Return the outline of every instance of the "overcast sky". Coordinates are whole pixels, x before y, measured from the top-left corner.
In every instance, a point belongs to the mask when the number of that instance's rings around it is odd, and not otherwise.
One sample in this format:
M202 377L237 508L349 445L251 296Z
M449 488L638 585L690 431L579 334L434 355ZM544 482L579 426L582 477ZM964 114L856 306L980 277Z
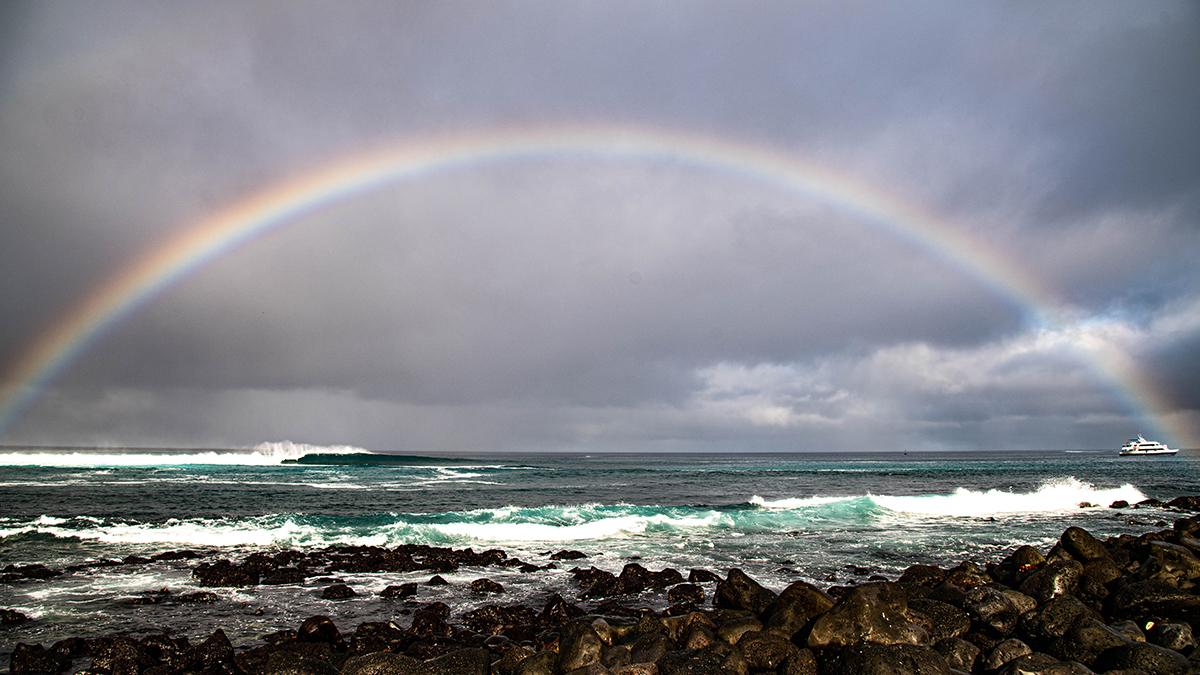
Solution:
M1200 10L1195 2L922 3L852 2L289 2L2 3L0 28L0 372L8 372L74 304L155 247L209 213L287 178L380 146L448 135L585 123L667 130L758 146L821 166L949 222L1057 298L1056 321L1046 323L962 266L837 206L746 174L649 158L525 157L393 182L305 215L207 265L122 321L87 350L0 436L5 443L239 446L280 439L398 451L586 450L667 451L1111 448L1138 430L1194 445L1200 431ZM1099 353L1117 354L1135 366L1164 404L1148 418L1095 365Z

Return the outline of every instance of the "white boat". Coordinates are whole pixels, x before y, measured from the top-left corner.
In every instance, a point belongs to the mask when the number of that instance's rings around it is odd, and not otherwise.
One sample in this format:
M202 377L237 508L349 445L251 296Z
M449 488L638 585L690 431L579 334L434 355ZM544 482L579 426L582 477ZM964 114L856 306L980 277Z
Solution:
M1139 435L1128 440L1122 447L1119 454L1123 456L1164 455L1173 455L1177 453L1178 449L1172 449L1160 442L1154 441L1150 441Z

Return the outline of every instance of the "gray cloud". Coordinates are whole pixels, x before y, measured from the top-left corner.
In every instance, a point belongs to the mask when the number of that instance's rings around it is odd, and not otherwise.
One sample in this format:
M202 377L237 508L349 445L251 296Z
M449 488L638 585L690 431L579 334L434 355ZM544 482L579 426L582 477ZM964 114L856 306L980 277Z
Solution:
M1196 436L1195 330L1161 330L1200 298L1192 257L1200 245L1200 110L1198 16L1193 5L1063 4L1051 9L950 4L694 3L684 7L546 2L509 5L356 3L351 9L300 3L178 6L8 4L0 62L0 363L11 363L77 299L187 224L282 177L395 140L452 131L582 121L670 128L755 143L821 163L948 220L1056 296L1070 325L1048 327L1065 342L1050 349L1024 309L945 258L830 205L731 173L652 161L520 160L454 171L390 185L316 212L219 259L119 324L70 368L6 441L241 444L279 436L386 448L799 449L816 432L838 448L1104 446L1140 421L1082 361L1084 336L1134 357Z

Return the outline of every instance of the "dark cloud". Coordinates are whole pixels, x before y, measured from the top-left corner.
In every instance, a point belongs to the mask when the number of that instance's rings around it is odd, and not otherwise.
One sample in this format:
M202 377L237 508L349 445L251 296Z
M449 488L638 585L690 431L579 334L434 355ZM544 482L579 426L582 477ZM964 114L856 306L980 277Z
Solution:
M1109 444L1141 420L1085 362L1095 341L1134 356L1173 404L1176 426L1195 425L1195 331L1168 329L1200 295L1192 258L1200 237L1199 17L1194 5L1065 4L1042 8L941 3L693 3L683 8L624 3L228 4L192 8L115 3L79 6L10 3L1 10L0 39L0 363L12 363L68 306L190 222L283 177L399 139L506 126L582 122L671 128L754 143L828 166L950 223L1056 300L1049 325L972 270L978 266L826 203L733 173L652 161L514 160L395 183L323 209L228 254L161 294L95 343L8 435L13 440L238 444L281 436L386 448L801 449L814 432L838 448L1095 446Z

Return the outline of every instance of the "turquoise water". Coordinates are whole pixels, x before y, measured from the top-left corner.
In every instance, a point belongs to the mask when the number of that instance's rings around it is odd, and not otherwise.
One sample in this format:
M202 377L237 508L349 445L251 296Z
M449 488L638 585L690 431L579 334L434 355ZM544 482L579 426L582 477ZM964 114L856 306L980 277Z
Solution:
M1022 542L1047 547L1068 524L1079 524L1100 535L1145 531L1175 515L1160 509L1107 509L1110 502L1200 494L1200 457L1186 451L1174 457L1122 459L1112 452L806 455L474 455L470 457L384 457L354 454L355 449L266 444L245 451L41 450L10 448L0 452L0 564L40 562L57 568L78 562L187 548L233 557L261 547L420 543L481 549L499 547L532 562L545 563L547 552L569 547L590 554L585 563L615 571L632 558L650 567L727 569L737 565L774 588L800 578L824 584L852 581L872 573L893 575L910 564L997 559ZM212 606L130 607L122 600L150 589L195 590L187 563L174 562L70 575L53 580L0 585L0 606L17 608L41 620L20 630L9 642L89 631L173 627L193 633L219 625L246 640L320 611L351 622L389 618L395 608L370 598L339 602L316 598L317 586L217 589L223 601ZM565 570L523 575L506 569L461 570L451 582L489 576L509 588L503 602L534 601L552 589L572 591ZM363 575L346 580L362 592L429 576ZM481 601L456 594L453 582L441 599L464 611Z

